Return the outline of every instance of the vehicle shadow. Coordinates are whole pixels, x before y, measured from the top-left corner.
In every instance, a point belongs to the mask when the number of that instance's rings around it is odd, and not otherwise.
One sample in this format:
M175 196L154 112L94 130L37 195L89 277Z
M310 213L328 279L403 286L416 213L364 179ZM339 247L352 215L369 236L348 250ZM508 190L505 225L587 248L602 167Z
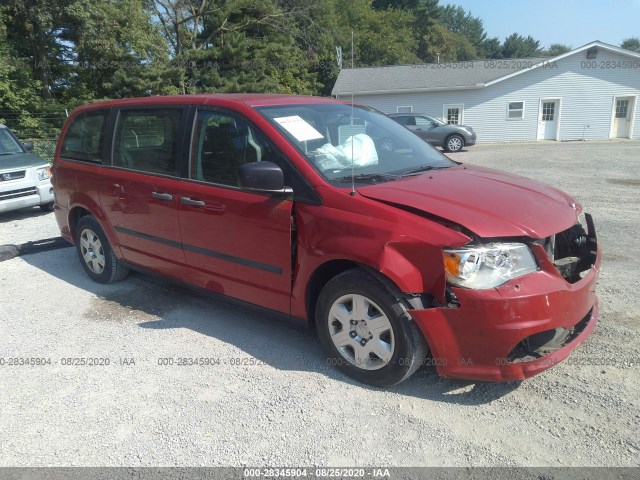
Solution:
M133 272L122 282L106 285L96 283L89 279L80 265L74 249L66 248L21 257L24 261L58 279L91 293L97 297L91 308L91 318L96 321L134 322L141 328L162 330L187 329L232 345L246 353L244 357L253 358L280 370L316 372L329 378L370 390L389 391L426 400L464 405L482 405L503 397L518 387L518 383L501 384L465 382L440 378L432 367L425 367L403 383L387 389L366 386L351 379L329 364L314 331L308 328L306 323L279 314L234 303L222 297L200 292L154 277Z
M29 218L35 218L42 217L48 215L53 215L53 212L46 212L42 210L38 206L34 207L26 208L23 209L0 213L0 223L4 223L13 221L17 221Z

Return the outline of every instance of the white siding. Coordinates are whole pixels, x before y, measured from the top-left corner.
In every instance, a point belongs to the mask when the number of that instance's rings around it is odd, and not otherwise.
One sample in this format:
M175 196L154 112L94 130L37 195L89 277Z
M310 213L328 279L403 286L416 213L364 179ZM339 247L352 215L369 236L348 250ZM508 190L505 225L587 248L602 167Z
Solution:
M387 113L395 113L398 106L413 106L413 111L423 113L442 118L444 104L464 104L464 123L473 127L478 134L478 142L523 141L536 140L540 103L541 98L561 98L562 102L559 134L560 140L609 140L614 96L640 96L640 59L625 56L599 48L598 57L594 60L596 68L586 68L586 52L579 52L547 66L533 70L481 89L420 93L406 93L371 95L356 95L355 99ZM525 101L524 118L507 120L507 103L511 101ZM632 138L640 140L640 97L634 109L635 121ZM607 69L607 62L628 62L637 68L613 68L610 63Z

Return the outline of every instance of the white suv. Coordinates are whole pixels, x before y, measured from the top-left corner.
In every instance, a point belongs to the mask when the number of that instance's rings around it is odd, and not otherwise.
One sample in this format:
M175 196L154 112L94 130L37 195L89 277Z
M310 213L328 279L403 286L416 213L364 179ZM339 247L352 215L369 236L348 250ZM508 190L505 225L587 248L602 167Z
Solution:
M33 145L29 142L22 144L12 132L5 126L0 123L0 213L38 205L43 211L52 211L54 204L53 190L50 180L51 175L49 163L32 152Z

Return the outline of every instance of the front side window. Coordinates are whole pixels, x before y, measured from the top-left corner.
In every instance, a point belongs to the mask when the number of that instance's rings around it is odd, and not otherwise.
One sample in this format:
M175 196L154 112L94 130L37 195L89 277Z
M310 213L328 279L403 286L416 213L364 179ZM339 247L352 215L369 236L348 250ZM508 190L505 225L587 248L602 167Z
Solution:
M237 179L240 166L247 163L265 160L269 160L269 149L263 147L261 140L254 129L243 119L227 113L211 111L199 111L194 131L191 156L191 171L190 178L202 181L231 186L237 186Z
M119 114L115 130L113 150L113 165L119 167L146 172L172 176L177 175L178 164L179 130L183 113L182 109L172 108L162 108L158 109L130 109L122 110Z
M97 110L84 113L79 115L74 118L65 135L62 145L61 156L74 159L93 162L101 162L102 156L104 137L104 130L109 112L108 110Z
M245 118L230 112L207 110L202 110L197 113L191 144L190 179L231 187L238 187L238 175L240 166L246 163L265 161L271 162L279 166L283 171L285 186L293 188L294 199L300 202L316 204L319 200L316 194L299 172L294 168L263 132L258 129Z
M436 126L436 124L432 118L424 116L418 116L420 117L416 117L415 122L416 120L416 125L421 127L430 128L434 126Z
M337 186L345 186L351 182L352 169L357 183L367 183L389 181L403 175L435 168L449 167L456 165L422 139L387 116L368 107L343 104L304 104L300 105L268 106L256 108L269 122L285 136L288 140L324 178Z

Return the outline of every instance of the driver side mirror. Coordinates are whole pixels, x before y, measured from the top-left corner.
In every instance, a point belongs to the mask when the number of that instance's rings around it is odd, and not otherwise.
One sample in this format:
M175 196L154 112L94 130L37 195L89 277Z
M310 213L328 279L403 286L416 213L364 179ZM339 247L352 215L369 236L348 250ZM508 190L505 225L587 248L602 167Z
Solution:
M32 151L34 147L33 142L29 141L27 141L22 143L23 146L26 151Z
M261 193L280 194L288 195L294 193L290 187L285 187L284 182L284 175L282 170L279 166L272 162L266 161L258 161L244 164L240 166L238 174L238 186L242 189Z

